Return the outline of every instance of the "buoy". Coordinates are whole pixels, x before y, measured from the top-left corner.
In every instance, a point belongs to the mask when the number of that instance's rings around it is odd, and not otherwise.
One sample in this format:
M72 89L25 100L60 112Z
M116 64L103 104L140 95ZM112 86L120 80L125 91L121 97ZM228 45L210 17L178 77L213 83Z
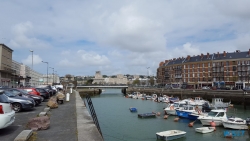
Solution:
M180 119L178 117L173 120L176 122Z
M213 130L216 131L216 127L211 127L215 129Z
M167 119L168 117L168 115L166 115L165 114L164 119Z
M159 112L158 111L156 115L159 116L162 114Z
M213 127L217 126L215 125L217 124L213 121L209 123L211 124L210 125Z
M193 125L195 121L191 122L187 125L190 127L193 127Z

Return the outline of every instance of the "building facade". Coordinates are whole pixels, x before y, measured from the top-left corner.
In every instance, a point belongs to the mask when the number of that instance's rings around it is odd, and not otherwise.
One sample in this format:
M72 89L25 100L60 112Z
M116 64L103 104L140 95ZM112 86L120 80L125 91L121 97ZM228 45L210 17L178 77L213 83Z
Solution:
M249 51L245 51L241 52L240 50L236 50L235 52L229 53L225 51L222 53L216 52L218 53L208 54L210 53L193 56L188 55L185 59L184 57L175 58L168 60L163 61L165 62L160 62L159 67L157 70L157 83L163 86L167 85L171 85L175 87L183 86L186 88L192 88L196 89L205 86L228 87L236 87L240 89L245 87L250 86L250 48Z

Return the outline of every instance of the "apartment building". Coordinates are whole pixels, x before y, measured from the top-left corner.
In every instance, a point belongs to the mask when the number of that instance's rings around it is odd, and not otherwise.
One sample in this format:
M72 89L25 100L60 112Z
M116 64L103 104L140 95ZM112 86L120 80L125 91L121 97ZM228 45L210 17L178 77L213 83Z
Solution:
M11 79L12 77L13 79L13 75L15 72L16 71L12 70L12 52L14 51L7 46L3 44L0 44L0 86L8 86L11 82L12 84Z
M157 70L157 83L163 85L170 84L176 86L182 85L188 88L199 88L204 86L231 87L236 87L240 89L250 85L249 80L250 82L250 48L249 51L243 51L237 50L234 52L229 53L225 51L222 53L216 52L218 53L208 54L210 53L192 56L188 55L187 57L183 57L175 58L168 60L159 63L159 67Z

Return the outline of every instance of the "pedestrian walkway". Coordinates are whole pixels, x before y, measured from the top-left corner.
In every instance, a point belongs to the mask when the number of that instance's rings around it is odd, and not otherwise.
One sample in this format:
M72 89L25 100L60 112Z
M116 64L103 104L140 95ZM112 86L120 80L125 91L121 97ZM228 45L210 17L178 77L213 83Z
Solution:
M71 93L69 102L65 101L63 104L59 104L58 108L54 109L51 109L50 120L50 129L46 130L37 131L37 137L36 141L103 141L103 139L97 129L82 99L77 91L73 91L72 95Z

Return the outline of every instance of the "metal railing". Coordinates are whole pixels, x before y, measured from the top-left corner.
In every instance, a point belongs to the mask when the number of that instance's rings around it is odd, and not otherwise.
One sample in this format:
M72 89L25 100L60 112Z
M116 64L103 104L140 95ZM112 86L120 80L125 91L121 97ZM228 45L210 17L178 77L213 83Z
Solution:
M99 125L98 119L94 109L94 106L91 99L89 95L88 96L87 94L86 99L91 115L93 120L98 130L102 137L103 137L102 134L101 129Z

